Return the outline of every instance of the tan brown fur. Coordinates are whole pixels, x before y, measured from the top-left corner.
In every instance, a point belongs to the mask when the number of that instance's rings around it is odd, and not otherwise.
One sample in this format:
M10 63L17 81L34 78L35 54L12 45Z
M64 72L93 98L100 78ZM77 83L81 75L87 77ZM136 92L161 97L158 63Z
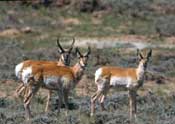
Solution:
M136 70L135 68L127 68L117 67L107 66L103 66L105 67L101 67L103 71L102 72L102 76L101 74L102 77L110 74L110 76L126 77L130 77L133 79L131 80L136 80L137 79L137 75Z
M38 75L53 76L61 76L59 77L65 76L71 80L74 78L74 71L69 67L59 66L51 64L43 64L45 65L36 66L38 65L33 65L32 68L32 74L35 75L40 76Z
M59 42L59 38L57 41L57 45L59 49L59 54L60 52L61 56L58 61L52 61L36 60L27 60L23 62L23 66L20 72L20 78L22 77L21 74L24 68L31 66L35 66L48 65L61 66L69 65L70 63L69 58L70 60L70 56L75 40L73 37L73 41L69 49L67 50L63 49ZM22 81L22 84L21 84L17 87L16 92L17 96L21 96L24 97L26 96L26 93L24 93L28 91L29 88L26 88L23 83ZM45 112L47 112L49 108L49 102L51 97L51 93L53 92L49 91L47 101L46 107L45 108ZM64 60L61 59L64 58ZM25 91L26 89L27 91Z
M80 55L79 60L73 67L61 66L53 65L53 64L35 65L26 68L30 68L32 71L33 72L29 72L26 70L30 75L28 79L28 83L30 90L27 91L27 95L25 95L24 102L24 106L26 111L27 119L29 119L31 115L29 106L32 98L38 90L41 86L50 90L48 91L55 90L58 92L59 99L58 110L59 112L61 101L63 98L67 111L68 109L68 96L69 92L76 84L81 78L85 67L87 64L88 56L90 53L90 49L89 47L89 52L86 53L88 54L82 55L79 51L77 47L78 54ZM44 82L44 79L48 77L57 77L57 79L48 83L49 82ZM51 84L53 86L52 88L48 86ZM67 80L59 80L63 78ZM51 97L48 97L48 102L50 98ZM24 71L25 73L25 70Z
M145 57L137 50L140 62L137 68L124 68L120 67L104 66L98 69L95 74L95 83L97 86L97 91L92 95L91 100L91 116L93 116L95 111L95 102L98 98L99 99L101 110L105 110L104 104L104 100L108 92L111 87L120 87L120 85L123 85L126 90L127 88L129 95L129 104L130 120L132 121L134 114L134 119L136 119L136 109L137 111L136 100L137 90L142 86L144 81L144 77L145 71L147 67L147 62L148 62L150 57L151 57L152 52L151 48L150 50Z

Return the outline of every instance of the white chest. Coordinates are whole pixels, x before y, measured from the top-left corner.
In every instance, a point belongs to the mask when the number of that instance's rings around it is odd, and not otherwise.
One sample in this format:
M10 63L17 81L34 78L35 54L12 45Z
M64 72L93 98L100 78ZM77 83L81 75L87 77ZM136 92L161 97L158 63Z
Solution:
M55 76L45 76L43 80L44 85L46 88L50 88L55 89L61 86L58 86L61 84L59 83L60 81L59 77Z
M58 77L60 76L45 76L43 82L45 87L48 88L55 89L55 90L59 89L63 87L69 87L71 83L69 82L72 81L68 78L64 76Z
M51 83L56 83L58 81L58 77L52 76L46 76L48 77L44 77L44 83L47 85Z

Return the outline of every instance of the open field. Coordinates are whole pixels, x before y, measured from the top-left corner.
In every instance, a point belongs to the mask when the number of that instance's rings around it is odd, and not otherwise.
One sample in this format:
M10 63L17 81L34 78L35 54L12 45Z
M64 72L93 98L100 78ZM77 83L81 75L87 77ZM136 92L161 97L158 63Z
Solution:
M51 7L45 7L41 5L34 6L15 4L12 2L0 2L0 124L24 124L28 123L37 124L120 124L129 124L128 109L128 101L127 92L111 90L106 100L105 100L107 111L101 112L97 104L97 109L96 116L90 118L90 96L95 92L96 88L94 81L94 73L96 69L103 65L109 65L127 67L136 67L138 63L136 52L136 48L145 49L153 48L153 55L148 66L148 72L146 75L146 80L144 86L138 91L138 117L137 124L175 124L175 35L174 30L167 30L173 27L174 9L166 10L170 5L165 0L144 0L140 3L135 3L131 5L141 5L139 9L132 13L134 8L130 7L130 12L122 8L130 5L127 0L124 0L124 3L117 4L118 9L106 9L90 12L80 12L70 5L63 7L58 7L51 5ZM70 43L74 36L76 40L75 46L78 46L82 51L86 50L87 45L91 45L92 52L88 66L83 79L79 82L77 87L72 91L70 99L70 109L68 117L65 117L65 110L63 107L59 116L56 112L56 101L57 97L55 93L52 98L52 107L50 112L44 114L44 110L47 92L46 90L41 89L32 101L31 107L33 118L29 122L25 121L24 110L22 100L14 97L14 93L15 89L18 85L18 81L15 76L14 71L15 65L22 61L27 59L44 60L56 60L57 54L56 40L60 35L62 43L66 48ZM77 59L72 53L72 57L71 66L75 63ZM172 20L165 26L165 19L169 19L170 15ZM153 1L152 8L157 8L154 10L149 8ZM174 5L173 0L168 2ZM157 26L160 22L163 27ZM164 9L161 5L166 5ZM166 11L163 14L162 9ZM155 30L159 27L159 31ZM104 2L103 4L108 4Z

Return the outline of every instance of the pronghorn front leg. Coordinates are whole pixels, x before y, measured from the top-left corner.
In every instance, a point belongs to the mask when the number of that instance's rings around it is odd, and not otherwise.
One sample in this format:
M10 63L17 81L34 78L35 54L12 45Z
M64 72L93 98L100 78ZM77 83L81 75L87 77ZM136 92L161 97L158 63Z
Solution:
M65 105L66 111L66 116L68 116L69 107L68 104L68 93L69 93L67 89L65 89L63 90L63 94L64 96L63 101Z
M99 98L100 105L101 107L101 111L105 111L106 110L104 106L104 101L109 90L112 86L110 86L110 75L106 75L108 76L103 77L102 82L103 82L103 86L102 91L103 91L101 96Z
M136 120L137 104L136 101L137 103L136 98L136 91L134 90L129 90L129 106L130 120L131 122ZM134 115L134 119L133 117Z
M24 102L24 106L26 115L26 119L29 120L30 119L32 115L31 114L30 107L30 103L33 96L32 90L31 87L26 87L31 89L26 89L28 90L28 94L27 92L25 93Z
M63 92L60 90L57 91L58 95L58 105L57 112L59 115L60 111L60 110L62 102Z
M97 91L91 98L91 114L89 115L93 116L95 112L95 101L101 96L102 92L103 91Z
M47 100L45 110L45 112L49 112L48 111L50 105L51 95L52 93L50 89L47 97Z
M101 111L105 111L106 110L104 106L104 100L106 96L107 95L101 95L99 99L100 104L101 108Z

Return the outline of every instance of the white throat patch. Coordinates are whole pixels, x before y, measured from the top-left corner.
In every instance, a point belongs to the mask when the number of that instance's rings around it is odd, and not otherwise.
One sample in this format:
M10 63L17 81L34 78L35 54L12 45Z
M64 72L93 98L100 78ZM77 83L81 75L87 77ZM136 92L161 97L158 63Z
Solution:
M142 80L143 79L145 70L144 69L143 63L140 63L137 69L137 80Z

